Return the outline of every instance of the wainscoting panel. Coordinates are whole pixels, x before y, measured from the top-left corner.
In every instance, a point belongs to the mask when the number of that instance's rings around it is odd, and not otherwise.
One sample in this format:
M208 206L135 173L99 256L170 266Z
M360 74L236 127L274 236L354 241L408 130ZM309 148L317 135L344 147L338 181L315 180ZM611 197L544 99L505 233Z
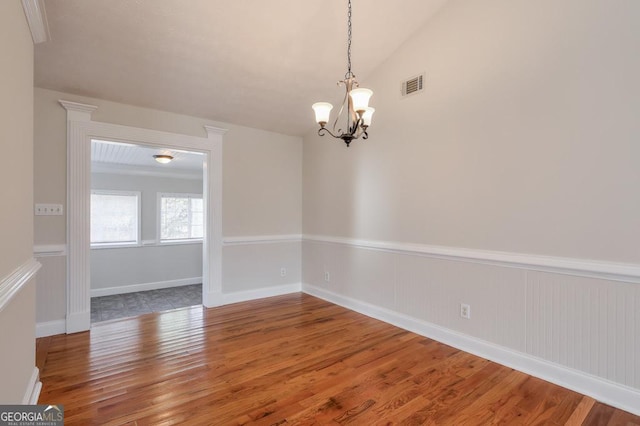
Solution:
M528 330L527 335L527 353L619 383L640 388L640 353L637 346L640 340L639 285L539 272L528 272L527 301Z
M36 276L36 320L38 324L43 323L48 323L52 321L64 321L66 316L66 256L63 251L56 254L41 255L36 250L35 255L40 263L42 264L42 268Z
M222 274L222 294L235 293L274 287L278 288L289 285L299 285L301 281L301 241L266 241L259 237L234 237L232 244L225 243L223 247L222 260L223 267ZM286 268L286 275L282 277L281 268Z
M637 414L640 408L640 286L634 265L627 266L584 263L585 270L576 269L579 262L547 258L545 267L558 270L541 270L540 262L529 267L521 260L526 257L513 255L514 263L506 255L497 261L479 252L466 259L463 250L450 249L431 254L421 246L417 251L397 243L369 243L337 238L304 236L302 250L303 290L383 320L388 321L459 347L591 396L599 400ZM471 319L461 318L460 303L471 305ZM325 272L329 272L330 280L325 282Z
M516 269L455 261L429 258L422 256L394 254L398 259L395 287L398 297L395 309L399 312L444 327L518 350L524 350L525 346L524 334L520 332L525 326L525 297L524 271ZM463 303L471 306L471 319L461 318L459 306ZM510 303L501 303L508 299Z

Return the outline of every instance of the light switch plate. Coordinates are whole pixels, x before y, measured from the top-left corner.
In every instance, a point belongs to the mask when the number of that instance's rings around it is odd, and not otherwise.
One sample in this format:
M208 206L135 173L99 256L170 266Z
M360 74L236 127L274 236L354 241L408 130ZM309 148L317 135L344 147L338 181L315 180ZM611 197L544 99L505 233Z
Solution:
M62 204L35 204L35 216L58 216L63 215L63 208Z

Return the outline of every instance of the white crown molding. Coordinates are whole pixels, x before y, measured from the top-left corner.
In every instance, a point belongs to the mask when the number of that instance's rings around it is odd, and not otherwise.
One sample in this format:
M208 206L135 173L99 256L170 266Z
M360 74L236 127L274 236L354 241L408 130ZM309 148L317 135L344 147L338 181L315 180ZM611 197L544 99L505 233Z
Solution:
M310 235L304 234L303 241L336 244L365 249L385 251L394 253L418 255L436 258L449 259L507 267L558 273L568 275L627 282L640 283L640 265L590 260L504 252L417 244L396 242L363 240L339 237L318 235Z
M589 396L597 400L640 416L640 390L625 386L573 369L479 339L409 316L332 292L312 285L302 284L303 292L360 313L462 350L572 390Z
M226 246L240 245L263 244L277 243L298 242L302 241L302 236L299 234L283 234L279 235L270 235L248 236L224 237L222 243Z
M34 44L38 44L50 40L50 37L48 24L45 7L43 0L22 0L22 4Z
M60 244L58 245L35 245L33 249L34 256L38 258L40 257L59 256L65 256L67 253L67 249L65 244Z
M2 279L0 282L0 312L6 307L13 298L13 297L19 293L22 287L32 279L41 266L42 265L33 258L30 258L10 274Z
M200 171L183 169L161 169L149 166L138 166L122 164L117 164L98 162L92 162L92 173L99 173L140 176L161 177L181 179L187 179L202 180L203 176L201 168Z

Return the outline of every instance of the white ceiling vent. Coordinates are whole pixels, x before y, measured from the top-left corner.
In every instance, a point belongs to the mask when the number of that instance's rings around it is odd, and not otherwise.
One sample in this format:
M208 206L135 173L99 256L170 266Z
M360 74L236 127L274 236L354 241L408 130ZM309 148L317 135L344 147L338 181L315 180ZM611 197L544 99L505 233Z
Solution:
M412 77L402 82L401 93L403 97L422 92L424 89L424 78L425 74L423 72L422 74Z

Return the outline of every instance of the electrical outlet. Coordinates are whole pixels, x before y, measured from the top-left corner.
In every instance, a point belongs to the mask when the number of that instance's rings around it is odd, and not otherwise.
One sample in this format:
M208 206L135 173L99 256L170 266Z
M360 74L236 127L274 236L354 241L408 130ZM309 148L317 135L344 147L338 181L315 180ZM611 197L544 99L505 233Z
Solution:
M282 267L280 272L282 277L285 277L287 273L287 272L286 268Z
M469 304L460 303L460 315L462 318L469 319L471 318L471 308Z
M325 271L324 274L324 280L325 282L329 282L330 280L330 273L327 271Z

